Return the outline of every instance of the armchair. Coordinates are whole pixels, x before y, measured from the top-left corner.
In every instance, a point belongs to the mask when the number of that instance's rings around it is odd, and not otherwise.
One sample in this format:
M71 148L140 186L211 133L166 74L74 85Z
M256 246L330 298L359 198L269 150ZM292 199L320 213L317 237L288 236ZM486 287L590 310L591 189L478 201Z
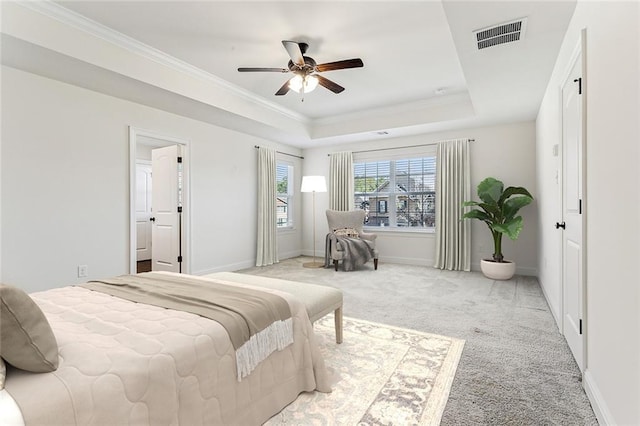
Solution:
M343 260L343 267L345 267L345 261L347 254L344 246L339 241L335 231L355 230L356 235L352 235L368 242L368 247L371 248L371 256L374 262L374 269L377 270L378 266L378 252L375 245L377 234L363 232L363 225L366 211L362 210L345 211L326 210L326 214L329 228L329 233L327 236L325 259L327 265L330 258L337 272L340 260ZM371 258L368 256L365 261Z

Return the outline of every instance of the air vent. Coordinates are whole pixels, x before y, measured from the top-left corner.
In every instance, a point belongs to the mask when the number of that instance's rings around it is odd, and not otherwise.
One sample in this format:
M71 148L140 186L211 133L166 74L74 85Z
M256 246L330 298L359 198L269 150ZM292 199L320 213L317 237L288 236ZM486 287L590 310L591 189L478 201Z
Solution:
M490 47L522 40L523 39L526 27L527 18L523 18L478 30L473 32L477 46L479 50Z

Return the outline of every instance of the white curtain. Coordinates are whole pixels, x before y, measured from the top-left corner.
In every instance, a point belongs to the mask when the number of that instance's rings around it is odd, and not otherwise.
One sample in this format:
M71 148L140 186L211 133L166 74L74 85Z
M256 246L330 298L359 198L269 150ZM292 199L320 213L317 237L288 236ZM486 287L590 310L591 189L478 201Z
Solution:
M464 201L470 200L470 180L469 139L458 139L438 143L436 169L436 258L434 267L441 269L470 271L470 225L469 220L463 220L462 216L467 209L462 205Z
M276 202L276 153L275 149L259 147L258 152L258 196L257 251L256 266L264 266L278 263L277 247Z
M354 208L354 187L353 164L353 157L351 152L339 152L330 154L330 177L329 175L330 185L329 193L330 199L330 210L349 211Z

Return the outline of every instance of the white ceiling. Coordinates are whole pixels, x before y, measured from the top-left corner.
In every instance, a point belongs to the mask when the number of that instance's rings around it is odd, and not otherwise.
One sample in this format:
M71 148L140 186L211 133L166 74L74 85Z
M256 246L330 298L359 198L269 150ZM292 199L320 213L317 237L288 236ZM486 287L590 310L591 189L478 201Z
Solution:
M272 132L268 137L302 147L375 138L378 131L386 131L390 137L447 129L534 119L575 5L575 1L342 1L226 1L138 1L58 1L61 6L201 70L227 82L241 94L252 98L259 105L274 108L290 117L298 117L308 130L308 137L287 137L286 130ZM291 74L269 73L238 73L237 67L286 67L288 56L280 40L304 41L310 45L307 54L320 63L359 57L364 61L364 68L324 72L324 76L345 87L345 92L335 94L321 87L303 97L291 90L286 96L273 96ZM477 51L472 31L523 17L529 18L523 41ZM188 104L180 113L190 115ZM227 117L222 124L234 128ZM107 86L92 88L109 92ZM252 123L235 125L246 129Z

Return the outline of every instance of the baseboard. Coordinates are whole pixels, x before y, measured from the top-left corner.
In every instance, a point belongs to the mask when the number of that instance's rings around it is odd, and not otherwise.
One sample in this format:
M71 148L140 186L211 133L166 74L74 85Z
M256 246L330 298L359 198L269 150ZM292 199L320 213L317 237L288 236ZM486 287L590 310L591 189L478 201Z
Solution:
M279 253L279 260L283 260L298 257L302 255L301 251L299 250L294 250L296 251L291 251L287 252ZM322 256L324 256L324 253L322 253ZM318 256L318 254L315 255Z
M398 264L433 267L434 263L434 259L417 258L395 257L384 256L380 256L378 261L383 262Z
M586 369L583 375L583 386L590 402L593 410L600 425L616 425L615 421L604 400L588 368Z
M433 259L415 258L398 257L380 256L379 259L380 262L420 266L433 266L434 262ZM313 254L312 250L303 250L301 254L302 255L311 257ZM320 252L316 250L315 257L324 260L324 251Z
M252 261L248 260L247 261L239 262L231 264L223 265L212 268L206 269L204 270L192 271L192 275L205 275L217 272L238 271L236 270L246 269L255 266L255 260Z
M291 257L304 256L312 257L314 254L313 250L303 250L294 256L289 256ZM315 253L315 257L318 259L324 260L325 256L324 251L320 251L316 250Z
M255 260L245 260L247 261L238 262L230 264L222 265L207 269L194 271L190 274L194 275L205 275L218 272L222 272L235 271L250 268L255 266ZM300 251L290 251L292 252L280 253L278 259L283 260L300 256L301 255ZM320 255L316 253L316 257L320 257ZM323 260L324 258L324 254L321 254Z
M535 267L521 267L517 265L516 266L516 270L515 274L517 275L532 276L537 277L538 275L538 269ZM481 271L480 264L479 262L474 262L470 264L472 272L473 271Z
M208 269L191 272L194 275L204 275L217 272L234 271L249 268L255 266L254 260L248 260L231 264L223 265ZM384 262L407 265L422 266L432 267L434 264L434 259L399 257L380 256L380 262ZM279 254L279 259L283 260L300 256L306 256L311 257L314 255L313 250L304 250L300 251L292 251ZM515 269L517 275L537 276L537 269L528 267L520 268ZM315 255L316 259L324 260L324 251L320 252L316 250ZM471 263L471 271L480 271L480 267L479 263ZM555 313L553 313L555 319Z
M560 314L550 302L550 298L545 288L540 281L540 280L539 276L538 279L540 286L542 292L550 311L551 312L554 319L559 332L562 332L562 327L559 315L561 315Z
M418 266L427 266L431 267L435 264L433 259L415 258L398 257L380 256L379 259L380 262ZM313 254L312 250L304 250L300 253L289 257L295 257L301 255L310 257L314 255ZM324 260L324 251L322 252L316 251L315 255L317 259Z
M538 275L538 269L535 267L520 267L516 266L516 274L519 275L532 276L537 277Z

